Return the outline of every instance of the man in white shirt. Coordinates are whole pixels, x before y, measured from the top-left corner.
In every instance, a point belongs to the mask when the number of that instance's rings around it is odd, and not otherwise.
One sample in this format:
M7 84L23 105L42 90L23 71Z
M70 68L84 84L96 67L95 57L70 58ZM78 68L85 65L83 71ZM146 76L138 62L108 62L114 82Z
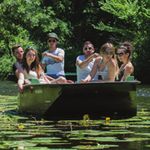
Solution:
M99 56L99 54L93 52L95 51L93 44L89 41L86 41L83 46L83 55L79 55L76 59L76 64L77 78L77 82L79 82L87 77L91 71L94 64L95 58ZM93 80L98 80L98 76L96 74Z

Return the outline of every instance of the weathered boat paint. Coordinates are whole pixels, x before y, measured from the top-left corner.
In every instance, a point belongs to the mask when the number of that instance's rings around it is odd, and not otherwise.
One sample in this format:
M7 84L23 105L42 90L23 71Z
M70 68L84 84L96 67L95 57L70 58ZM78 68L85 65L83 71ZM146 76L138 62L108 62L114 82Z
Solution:
M38 84L26 85L24 88L24 92L19 94L19 111L23 113L28 113L42 116L46 116L50 118L67 118L71 119L76 118L82 118L83 114L87 114L94 119L100 117L101 115L110 116L116 115L121 116L132 116L136 115L137 108L135 100L136 98L136 87L139 82L137 81L133 81L131 82L110 82L90 83L60 84Z

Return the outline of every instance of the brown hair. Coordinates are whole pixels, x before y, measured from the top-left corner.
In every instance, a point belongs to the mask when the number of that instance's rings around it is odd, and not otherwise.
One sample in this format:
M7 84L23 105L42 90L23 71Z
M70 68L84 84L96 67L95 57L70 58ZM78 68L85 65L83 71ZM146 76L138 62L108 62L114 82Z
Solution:
M83 45L83 47L89 44L91 44L94 49L94 46L92 42L90 41L85 41Z
M100 49L100 54L101 52L104 53L106 52L106 50L109 51L113 52L113 59L115 56L115 48L112 43L108 43L108 42L104 44L103 44Z
M23 70L24 68L27 72L28 74L30 70L35 69L37 73L39 79L40 76L40 73L43 71L41 66L40 65L38 54L37 50L36 50L33 48L27 48L24 55L23 60ZM30 67L29 67L27 63L26 56L29 51L31 51L35 52L35 58L34 63L33 61Z
M18 44L14 45L12 48L12 52L14 53L16 49L17 49L22 46Z
M122 49L126 52L124 53L129 53L129 57L130 57L132 53L133 47L131 43L127 41L126 41L122 43L121 43L118 49Z

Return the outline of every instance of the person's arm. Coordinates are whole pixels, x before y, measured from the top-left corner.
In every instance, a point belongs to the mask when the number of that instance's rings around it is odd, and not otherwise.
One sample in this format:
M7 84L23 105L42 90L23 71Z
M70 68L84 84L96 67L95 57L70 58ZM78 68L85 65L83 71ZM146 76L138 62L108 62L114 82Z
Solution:
M23 87L25 80L23 72L19 72L18 75L18 87L20 92L23 92Z
M85 68L87 65L88 67L88 65L93 59L94 58L95 58L99 56L99 54L95 53L93 54L87 58L83 61L81 61L77 59L76 61L76 65L80 67L81 68Z
M116 63L113 59L110 63L109 61L108 68L108 79L105 81L115 81L116 74L117 72L117 68Z
M123 78L122 76L121 81L125 81L127 77L133 73L134 69L132 65L130 64L125 67Z
M62 50L61 49L58 56L51 53L45 52L41 54L44 56L51 57L52 58L57 62L62 62L64 59L64 51Z
M96 74L98 69L98 65L100 61L102 58L103 57L100 57L96 58L96 59L94 63L93 67L89 75L83 80L80 82L89 82L93 79Z

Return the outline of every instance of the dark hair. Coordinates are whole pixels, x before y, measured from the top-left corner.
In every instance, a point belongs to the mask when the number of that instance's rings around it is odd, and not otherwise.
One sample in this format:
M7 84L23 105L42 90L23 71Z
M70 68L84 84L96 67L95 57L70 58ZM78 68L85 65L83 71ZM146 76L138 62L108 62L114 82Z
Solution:
M129 57L130 57L132 53L133 47L131 43L127 41L126 41L122 43L121 43L118 49L122 49L126 52L124 53L129 53Z
M16 49L17 49L22 46L18 44L14 45L12 48L12 52L14 53Z
M37 50L36 50L33 48L27 48L25 51L25 53L23 59L23 70L24 68L27 72L28 74L30 70L35 69L38 75L39 78L40 74L40 70L41 70L39 59ZM36 57L35 55L35 61L33 62L32 63L30 67L29 67L27 63L26 56L29 51L31 51L35 52Z
M87 45L91 44L94 49L94 46L92 42L90 41L85 41L83 45L83 47Z

